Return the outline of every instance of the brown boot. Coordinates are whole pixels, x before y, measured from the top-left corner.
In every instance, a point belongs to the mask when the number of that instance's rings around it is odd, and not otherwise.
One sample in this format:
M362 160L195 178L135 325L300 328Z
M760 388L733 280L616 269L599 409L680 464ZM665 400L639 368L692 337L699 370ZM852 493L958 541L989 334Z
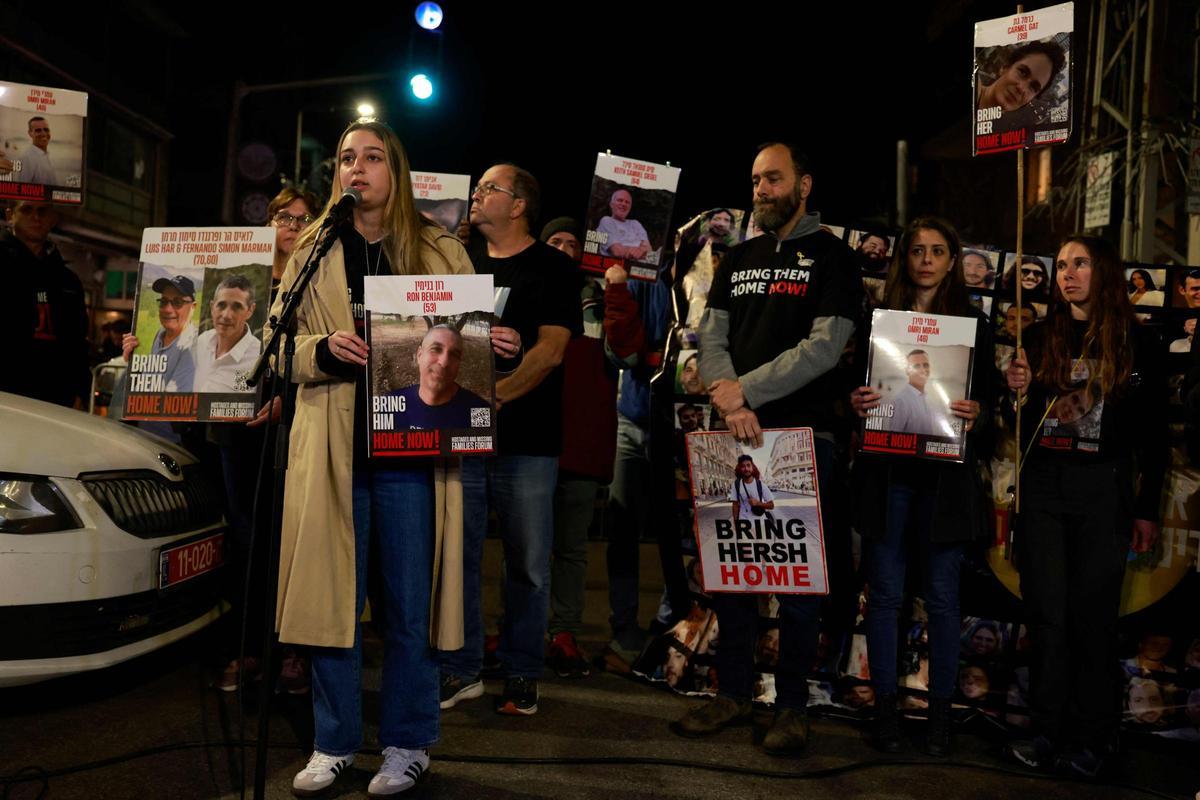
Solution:
M790 756L799 755L806 747L810 734L810 724L806 711L785 708L777 711L773 721L762 742L765 753L777 756Z
M749 721L754 710L750 701L740 703L730 698L718 695L706 703L693 708L678 721L671 723L671 730L679 735L690 738L697 738L712 735L729 726Z

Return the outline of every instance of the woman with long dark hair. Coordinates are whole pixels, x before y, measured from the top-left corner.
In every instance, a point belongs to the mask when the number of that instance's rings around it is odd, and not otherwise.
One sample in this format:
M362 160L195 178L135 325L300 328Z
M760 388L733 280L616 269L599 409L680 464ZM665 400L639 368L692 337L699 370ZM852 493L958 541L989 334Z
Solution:
M462 646L462 493L458 460L413 460L398 465L366 460L367 346L363 338L364 277L396 274L457 274L473 272L465 251L456 238L416 213L407 158L396 134L382 122L358 121L347 128L338 142L332 194L322 214L301 234L280 285L288 291L320 236L333 204L349 186L362 194L350 220L336 231L336 240L307 289L298 314L293 379L300 386L291 440L282 531L277 621L281 641L310 645L316 750L292 783L298 795L322 793L352 761L362 744L361 643L358 621L365 604L368 552L380 555L386 603L379 737L385 760L368 788L373 798L410 790L429 768L428 749L439 736L439 672L433 646L452 649ZM271 315L281 311L283 292Z
M1008 754L1029 766L1046 769L1060 763L1085 776L1096 776L1113 750L1120 708L1116 669L1116 627L1124 569L1129 551L1144 552L1153 546L1159 534L1159 506L1166 460L1166 379L1158 344L1136 321L1127 298L1127 285L1117 251L1107 240L1076 234L1066 240L1057 255L1053 310L1047 322L1033 326L1026 335L1026 346L1009 365L1005 376L1015 404L1024 403L1020 445L1027 454L1021 474L1021 521L1014 541L1032 647L1030 704L1036 737L1010 744Z
M929 726L924 747L931 755L946 756L950 748L949 710L956 683L960 626L959 576L964 544L982 533L985 501L976 470L979 428L987 419L986 404L991 395L991 336L988 322L969 302L958 234L947 221L927 216L913 221L901 235L885 286L882 308L976 318L976 330L970 397L950 402L950 413L963 420L966 444L964 464L912 460L898 461L867 453L858 454L854 468L856 528L864 538L864 559L869 587L866 619L869 667L877 703L876 745L885 752L894 753L901 749L897 702L898 619L904 593L906 564L912 550L919 554L929 626L930 667ZM852 407L862 419L881 402L881 394L865 384L851 392ZM859 353L866 355L870 321L864 327Z

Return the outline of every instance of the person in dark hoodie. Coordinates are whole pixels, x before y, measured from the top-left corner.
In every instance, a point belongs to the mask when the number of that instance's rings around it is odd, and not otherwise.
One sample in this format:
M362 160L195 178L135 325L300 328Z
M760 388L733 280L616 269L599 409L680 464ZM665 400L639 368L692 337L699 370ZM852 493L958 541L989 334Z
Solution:
M813 181L806 157L794 146L772 142L759 148L752 170L755 221L765 233L731 249L716 272L700 327L700 372L715 406L738 441L761 447L763 428L812 427L819 485L828 486L833 466L834 410L829 399L837 393L838 379L832 372L854 330L862 305L862 287L853 252L831 233L820 229L819 215L806 212ZM754 595L715 593L711 602L721 625L721 641L714 662L721 680L717 697L690 711L672 726L682 736L704 736L751 717L753 690L753 655L758 614ZM816 656L821 597L779 594L781 659L776 672L777 700L775 718L762 743L769 754L788 755L802 751L809 737L807 676ZM824 497L821 512L828 518Z
M582 625L587 567L588 534L595 512L597 490L612 480L616 446L617 415L616 410L617 367L606 354L610 344L622 353L641 348L642 326L633 304L606 306L604 281L584 276L580 295L583 324L582 332L568 342L563 361L563 446L554 498L554 537L551 572L548 664L561 677L585 678L590 672L589 662L576 639ZM541 240L568 255L577 264L582 254L582 228L574 218L560 217L550 221L541 232ZM612 266L617 283L624 282L625 269Z
M5 211L11 230L0 233L0 270L4 274L5 290L0 295L0 328L9 358L9 366L0 372L0 390L66 406L83 407L90 393L89 348L86 336L87 318L81 281L67 266L48 236L60 218L52 205L16 200Z

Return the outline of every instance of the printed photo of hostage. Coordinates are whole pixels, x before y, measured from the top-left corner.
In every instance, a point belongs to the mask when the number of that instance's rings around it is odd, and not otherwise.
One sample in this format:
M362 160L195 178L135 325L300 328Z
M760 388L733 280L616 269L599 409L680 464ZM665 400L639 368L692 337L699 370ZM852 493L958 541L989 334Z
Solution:
M1038 303L1025 303L1019 307L1014 302L997 302L996 327L996 337L999 341L1015 343L1018 329L1025 331L1037 321L1045 318L1047 310L1046 304Z
M1011 16L977 22L974 27L973 91L972 100L972 153L977 155L1062 142L1069 138L1072 124L1070 75L1071 43L1074 24L1072 3L1065 3Z
M196 314L196 285L203 285L204 270L200 268L175 270L153 264L143 264L138 296L135 309L134 332L123 336L123 355L129 363L129 394L148 392L184 393L194 391L196 363L193 349L198 337Z
M879 395L879 403L870 410L881 409L880 413L870 413L870 418L881 420L878 426L867 425L869 429L918 434L922 436L957 437L961 435L963 420L952 413L951 399L960 400L968 396L967 378L972 348L961 345L916 347L903 353L902 374L895 374L900 358L877 359L873 362L872 383Z
M681 352L677 361L676 372L675 391L676 395L703 396L707 394L699 372L699 363L698 352L694 350L686 350Z
M865 230L852 230L849 235L848 244L857 254L861 270L865 274L880 277L885 277L888 270L894 238L877 229Z
M368 456L374 457L493 453L495 433L495 369L492 345L494 302L492 275L391 275L364 278L365 321L367 345Z
M208 300L200 325L201 331L193 347L195 370L194 390L203 393L252 393L256 390L245 383L262 350L262 342L256 332L261 332L266 316L265 304L259 304L258 300L268 288L266 265L252 265L245 269L209 270L205 280L212 286L204 295Z
M1008 131L1039 124L1049 118L1050 109L1067 101L1068 75L1063 71L1067 64L1067 52L1055 37L1019 45L985 49L976 53L977 73L977 110L991 117L998 108L1001 114L993 120L992 132Z
M81 204L85 154L85 120L87 112L87 97L85 93L61 89L0 82L0 198L73 204Z
M1051 258L1026 254L1022 256L1020 264L1016 264L1016 255L1010 252L1006 257L1001 287L1011 296L1015 295L1017 279L1021 282L1023 303L1034 302L1045 302L1049 297L1051 270Z
M1163 307L1165 300L1165 295L1163 288L1166 281L1166 269L1135 268L1126 270L1128 282L1128 292L1131 306Z
M418 379L416 383L384 393L385 398L399 398L399 402L389 401L386 405L400 410L393 412L396 430L426 430L471 428L480 415L472 413L479 409L490 409L490 401L458 383L465 350L465 341L461 332L454 326L443 322L431 326L423 337L414 357Z
M1191 310L1200 310L1200 269L1189 267L1175 271L1175 277L1171 298L1173 307Z
M963 248L962 261L965 283L968 288L974 290L989 290L994 287L996 274L995 266L999 254L981 249Z
M680 170L668 166L643 162L602 153L598 155L585 222L584 254L581 264L585 270L602 273L612 266L623 266L632 278L655 281L670 231L670 222ZM716 223L711 235L718 238L729 237L734 219L726 213Z
M731 433L696 431L685 436L704 591L762 593L827 594L828 581L811 432L810 428L765 430L761 448L739 444Z

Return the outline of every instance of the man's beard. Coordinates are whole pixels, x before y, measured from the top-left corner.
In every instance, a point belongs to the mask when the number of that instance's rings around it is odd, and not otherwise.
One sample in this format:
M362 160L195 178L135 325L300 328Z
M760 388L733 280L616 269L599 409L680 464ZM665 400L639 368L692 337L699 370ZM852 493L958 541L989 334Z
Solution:
M753 212L756 224L762 230L772 232L776 231L789 221L800 207L801 198L799 185L797 185L789 196L755 203Z

